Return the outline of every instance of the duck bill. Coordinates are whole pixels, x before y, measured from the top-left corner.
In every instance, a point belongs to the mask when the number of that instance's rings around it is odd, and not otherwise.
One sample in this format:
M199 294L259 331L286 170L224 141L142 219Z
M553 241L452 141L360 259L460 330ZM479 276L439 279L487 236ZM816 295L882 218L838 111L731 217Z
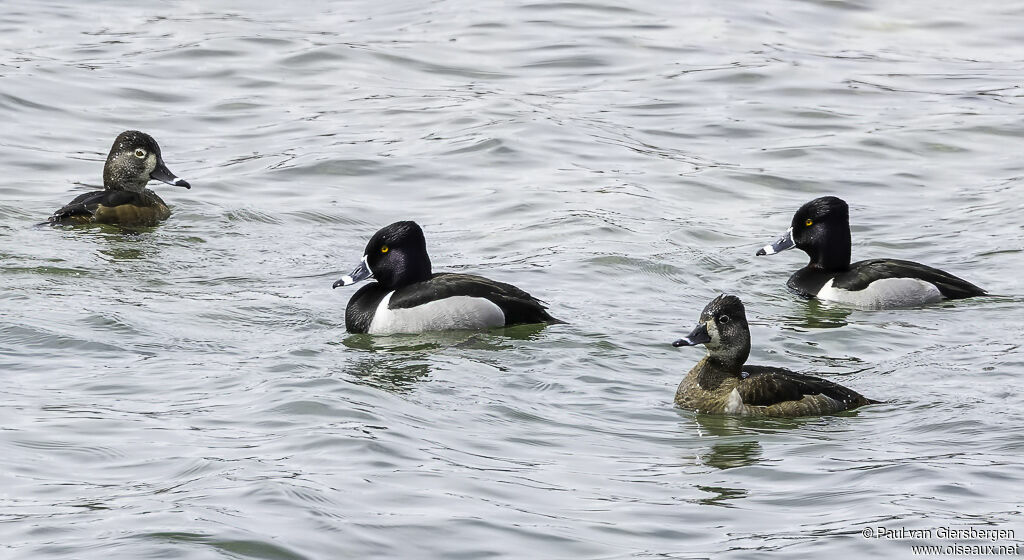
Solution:
M708 332L706 323L702 323L695 328L685 337L672 343L674 347L690 346L694 346L711 342L711 338Z
M781 237L772 243L764 246L764 247L757 251L756 256L772 255L792 248L796 245L792 237L793 230L791 226Z
M332 289L342 286L347 286L355 284L361 281L372 277L373 275L367 263L367 257L364 255L361 261L354 270L337 281L332 285Z
M183 187L187 189L191 188L190 184L186 181L178 177L167 168L162 159L158 159L155 169L151 172L150 177L151 179L160 181L171 185Z

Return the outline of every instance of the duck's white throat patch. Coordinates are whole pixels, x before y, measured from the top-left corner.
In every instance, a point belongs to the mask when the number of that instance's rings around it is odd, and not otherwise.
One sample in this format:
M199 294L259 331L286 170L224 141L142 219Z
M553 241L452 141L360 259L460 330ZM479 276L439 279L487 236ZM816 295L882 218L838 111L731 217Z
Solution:
M391 291L379 303L367 332L373 334L418 333L426 331L464 329L485 329L505 325L505 317L503 311L494 303L484 298L465 296L456 296L429 302L412 308L390 309L389 304L395 291Z

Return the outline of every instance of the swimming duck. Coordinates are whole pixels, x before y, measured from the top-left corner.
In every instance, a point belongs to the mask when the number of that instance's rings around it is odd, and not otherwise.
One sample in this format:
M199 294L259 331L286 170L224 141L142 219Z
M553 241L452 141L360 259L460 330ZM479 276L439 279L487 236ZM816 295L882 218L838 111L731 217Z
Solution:
M450 273L433 273L422 229L413 221L401 221L386 226L373 235L366 246L361 262L353 271L333 284L333 288L351 285L371 277L377 281L362 288L353 295L346 308L346 329L351 333L388 334L460 329L480 329L530 323L562 323L547 313L545 304L515 286L474 275Z
M796 247L810 255L810 263L791 276L787 284L790 289L805 297L813 297L864 308L875 309L922 305L946 299L956 299L985 295L986 291L962 279L943 271L915 262L892 259L873 259L850 263L851 243L848 204L834 195L815 199L803 205L794 215L791 227L779 239L757 251L756 255L770 255Z
M169 217L170 211L162 199L152 191L146 188L147 183L152 179L189 189L191 184L171 173L162 159L160 147L150 135L137 131L124 131L116 138L107 157L103 174L104 190L85 193L77 197L50 217L49 222L56 224L74 224L97 223L128 225L153 225Z
M830 381L776 367L745 365L750 349L750 334L743 304L737 296L721 294L702 310L699 325L688 335L672 344L676 347L705 344L708 353L686 376L679 385L675 397L676 405L703 413L784 417L793 417L834 413L880 402L863 397L858 393Z

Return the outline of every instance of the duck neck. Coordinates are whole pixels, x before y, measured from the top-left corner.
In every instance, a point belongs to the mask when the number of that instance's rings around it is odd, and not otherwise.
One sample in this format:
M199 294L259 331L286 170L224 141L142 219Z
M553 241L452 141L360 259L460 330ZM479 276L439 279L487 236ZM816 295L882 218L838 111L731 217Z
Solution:
M737 362L730 360L722 360L720 357L709 354L699 362L693 371L695 374L697 383L702 389L710 391L715 389L725 380L731 377L740 377L743 361Z
M404 284L409 284L427 281L432 277L432 265L424 244L420 249L412 253L413 257L407 260L405 265L402 279Z
M851 257L851 235L848 222L839 227L830 228L817 244L823 250L813 251L808 267L829 271L845 270L849 268Z
M108 161L104 168L103 178L104 188L107 190L115 190L139 192L144 191L148 182L148 178L140 179L128 175L123 170L119 170Z
M425 264L413 270L409 271L407 279L409 284L427 281L431 279L432 275L431 266L429 260L426 260Z
M393 258L392 266L381 270L374 270L374 276L380 284L390 290L395 290L413 284L430 280L432 276L432 269L430 259L424 250L415 252L396 254Z

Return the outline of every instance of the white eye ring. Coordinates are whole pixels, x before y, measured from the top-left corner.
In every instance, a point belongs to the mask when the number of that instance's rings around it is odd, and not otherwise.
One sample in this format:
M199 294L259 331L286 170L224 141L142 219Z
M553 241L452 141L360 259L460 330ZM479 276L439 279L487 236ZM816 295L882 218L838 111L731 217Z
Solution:
M140 148L139 148L135 150L134 155L138 158L145 158L147 154L147 153L144 149Z
M719 317L719 322L723 324L729 323L731 319L728 315L723 315Z

